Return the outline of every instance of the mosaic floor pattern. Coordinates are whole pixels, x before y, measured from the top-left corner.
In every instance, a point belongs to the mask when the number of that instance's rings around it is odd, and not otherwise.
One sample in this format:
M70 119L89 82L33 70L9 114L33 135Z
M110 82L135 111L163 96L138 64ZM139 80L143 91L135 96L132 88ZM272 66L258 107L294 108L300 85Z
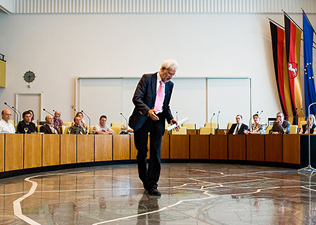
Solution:
M170 164L162 164L162 170L158 189L163 194L160 198L148 196L144 191L137 172L137 164L81 168L42 173L3 179L0 185L0 224L51 224L62 225L77 224L88 225L111 224L143 225L148 224L179 224L183 225L212 224L260 224L316 224L316 177L308 173L300 175L296 169L223 164L191 163L174 163Z

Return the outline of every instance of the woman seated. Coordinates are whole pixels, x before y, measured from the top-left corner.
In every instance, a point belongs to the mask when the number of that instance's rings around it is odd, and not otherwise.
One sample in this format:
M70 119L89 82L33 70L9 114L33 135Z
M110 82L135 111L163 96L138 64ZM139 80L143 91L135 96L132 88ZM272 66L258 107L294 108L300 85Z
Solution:
M307 120L307 124L303 125L301 129L300 130L299 134L308 134L309 130L310 131L310 134L314 134L315 132L315 117L312 113ZM309 126L309 129L308 128Z
M244 134L265 134L264 124L260 124L260 118L258 114L254 114L253 116L254 124L253 122L249 130L244 132L246 133Z

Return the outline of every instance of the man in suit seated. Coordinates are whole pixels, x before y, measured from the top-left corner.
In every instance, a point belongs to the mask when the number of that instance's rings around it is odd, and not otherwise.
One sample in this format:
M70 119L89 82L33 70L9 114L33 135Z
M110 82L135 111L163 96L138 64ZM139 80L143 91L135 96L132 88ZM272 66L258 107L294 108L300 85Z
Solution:
M32 116L31 118L31 113L30 111L26 111L22 113L23 119L23 120L18 123L17 128L17 133L32 133L37 132L37 129L34 123L32 121L31 123Z
M81 117L80 116L76 116L74 119L74 124L73 126L69 128L68 133L71 134L86 134L86 130L82 125L81 121Z
M238 123L233 124L230 129L228 133L229 134L244 134L244 132L248 130L248 126L247 125L242 123L242 117L241 115L237 115L236 118L236 122Z
M272 128L271 129L269 133L272 134L285 134L283 133L289 134L290 132L290 122L286 120L284 120L284 114L282 112L278 112L276 116L277 118L277 119L274 123Z
M45 119L46 120L46 124L40 127L40 132L42 132L46 134L58 134L58 130L57 129L53 124L53 116L49 115L47 115Z

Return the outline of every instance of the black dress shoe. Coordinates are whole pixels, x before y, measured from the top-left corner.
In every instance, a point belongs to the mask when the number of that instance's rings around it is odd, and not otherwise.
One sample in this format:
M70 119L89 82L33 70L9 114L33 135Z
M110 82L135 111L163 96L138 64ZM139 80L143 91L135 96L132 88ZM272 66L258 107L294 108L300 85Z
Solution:
M157 189L153 188L149 190L148 189L148 194L154 196L161 196L161 194Z

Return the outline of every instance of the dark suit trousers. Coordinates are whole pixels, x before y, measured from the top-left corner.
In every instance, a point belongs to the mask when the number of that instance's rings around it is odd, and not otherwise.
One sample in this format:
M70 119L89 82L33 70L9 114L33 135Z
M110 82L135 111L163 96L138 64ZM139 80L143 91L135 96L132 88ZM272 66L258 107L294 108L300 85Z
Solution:
M138 169L139 177L143 183L145 189L157 188L157 184L159 179L161 167L160 153L161 147L161 143L162 137L164 133L164 126L165 120L161 115L159 121L153 121L149 117L142 127L134 132L135 145L138 152L137 157ZM150 157L148 160L148 170L147 167L147 154L148 150L147 146L148 140L148 133L150 133Z

